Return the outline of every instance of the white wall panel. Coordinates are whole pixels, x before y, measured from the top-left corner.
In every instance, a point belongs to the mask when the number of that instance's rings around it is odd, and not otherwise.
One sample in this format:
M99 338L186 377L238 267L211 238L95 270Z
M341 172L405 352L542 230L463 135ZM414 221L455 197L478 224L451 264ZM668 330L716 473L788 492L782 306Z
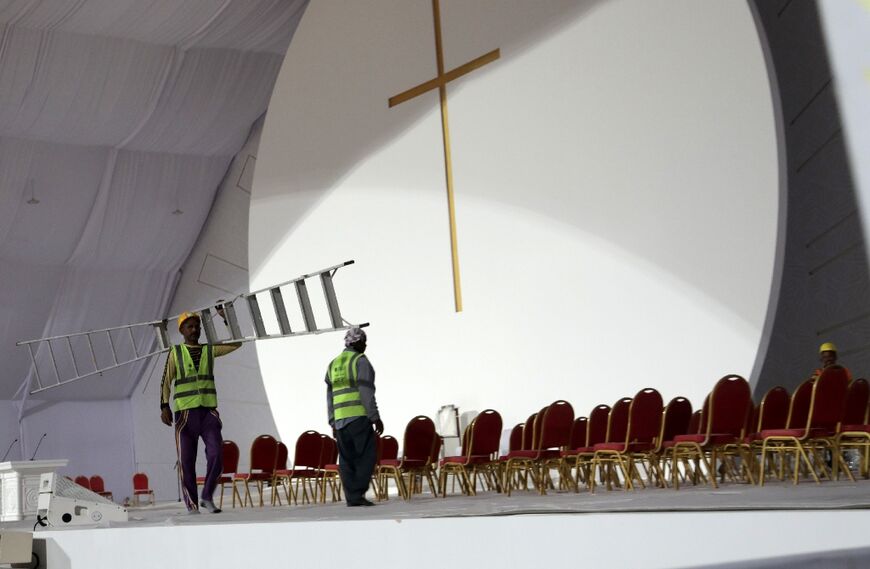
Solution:
M573 402L578 415L652 385L667 398L685 394L698 405L715 380L727 373L750 375L764 322L774 266L778 195L776 138L767 73L751 13L745 3L611 0L600 2L442 1L446 67L455 67L498 46L502 58L448 86L465 311L454 314L440 121L436 91L388 110L387 98L435 76L431 2L379 0L361 5L324 1L310 5L279 76L258 157L251 208L250 261L252 283L256 288L353 257L358 264L339 273L336 283L346 319L371 322L369 355L378 374L378 397L389 433L400 434L408 418L454 402L462 410L492 407L502 411L507 426L559 397ZM280 434L290 439L306 428L326 429L323 377L327 363L342 347L340 335L264 342L256 347Z

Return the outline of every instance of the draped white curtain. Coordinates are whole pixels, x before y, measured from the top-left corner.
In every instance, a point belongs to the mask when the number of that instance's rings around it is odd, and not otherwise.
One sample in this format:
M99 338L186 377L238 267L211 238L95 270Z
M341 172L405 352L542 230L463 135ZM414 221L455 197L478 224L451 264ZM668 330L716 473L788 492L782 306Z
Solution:
M13 0L0 3L0 308L0 357L5 364L0 380L0 399L10 398L29 377L31 365L27 351L13 346L19 340L148 320L162 316L170 300L176 278L207 217L216 190L232 158L244 142L252 123L265 111L284 54L308 0ZM63 399L120 398L128 395L142 366L56 390ZM138 338L141 349L152 339Z

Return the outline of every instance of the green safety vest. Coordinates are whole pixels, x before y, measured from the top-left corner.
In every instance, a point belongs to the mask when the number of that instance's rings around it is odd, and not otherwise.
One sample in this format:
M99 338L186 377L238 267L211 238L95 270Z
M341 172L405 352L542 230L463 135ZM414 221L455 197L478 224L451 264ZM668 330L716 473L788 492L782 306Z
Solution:
M367 416L366 408L362 405L357 383L358 363L363 354L350 351L345 351L331 362L328 374L332 389L332 400L335 420L357 417Z
M176 372L174 400L175 410L178 411L200 407L217 408L217 399L213 371L214 354L212 346L207 344L202 346L198 371L195 367L189 351L185 345L177 345L173 347L172 352Z

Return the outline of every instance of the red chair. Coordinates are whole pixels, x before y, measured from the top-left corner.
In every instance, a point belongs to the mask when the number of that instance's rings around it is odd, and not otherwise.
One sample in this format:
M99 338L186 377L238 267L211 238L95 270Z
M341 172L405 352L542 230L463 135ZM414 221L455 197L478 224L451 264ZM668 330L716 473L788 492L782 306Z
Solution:
M754 469L757 464L757 458L761 450L761 444L762 440L760 435L762 431L774 429L783 429L787 427L791 399L786 388L779 386L775 386L768 390L757 407L755 407L752 420L747 431L748 435L744 438L743 445L745 454L751 461L750 466Z
M74 482L79 485L91 491L90 481L88 477L81 475L76 476Z
M297 439L295 447L293 466L289 469L281 469L276 472L276 478L283 486L289 503L292 498L294 504L298 504L299 490L302 490L302 503L310 502L316 499L316 491L314 486L320 476L321 456L323 444L321 434L313 430L309 430L302 433Z
M140 506L140 496L148 496L151 505L155 504L155 499L153 491L150 489L148 476L144 473L138 472L133 475L133 501L135 506Z
M843 418L847 393L849 385L849 378L847 370L840 366L826 367L817 381L809 380L800 386L793 396L788 423L788 428L765 430L760 433L762 441L760 473L760 483L764 485L765 465L767 452L780 454L780 474L785 466L785 453L794 452L794 484L798 483L801 465L805 465L809 474L813 477L816 483L820 482L817 471L830 479L832 475L828 472L823 455L824 450L831 451L835 467L842 463L842 456L837 452L836 441L837 429ZM813 455L814 461L810 462L809 455ZM851 473L846 469L847 474L851 479Z
M606 442L608 424L611 407L603 404L595 407L590 414L587 424L585 441L579 443L578 447L562 451L563 471L567 473L568 478L573 482L575 492L579 491L579 483L587 483L589 466L594 455L594 445L599 443Z
M637 479L643 488L644 484L636 467L638 461L652 462L651 456L655 448L655 439L660 434L663 405L662 397L657 390L650 388L640 390L630 401L627 418L624 422L621 415L625 399L616 403L611 414L610 432L608 436L608 442L596 444L593 448L594 452L588 484L590 493L594 493L596 468L602 473L606 468L608 475L604 477L609 491L613 482L619 482L611 473L616 466L622 472L626 490L633 489L632 478Z
M870 405L870 388L866 379L855 379L850 385L847 396L842 425L836 439L837 454L842 456L842 450L853 449L863 453L859 473L865 478L870 477ZM840 471L836 471L838 477Z
M246 473L235 473L232 478L232 483L235 501L235 495L241 496L236 483L244 483L245 495L241 502L243 508L248 503L253 507L253 502L250 492L250 482L255 482L259 492L259 504L261 508L264 504L263 493L265 482L273 480L278 448L278 441L270 435L265 434L257 437L252 443L250 451L250 471Z
M280 482L278 473L287 470L288 452L287 446L283 442L277 441L277 447L276 460L272 478L270 482L271 494L271 505L282 505L281 499L278 491ZM285 495L290 505L290 497L286 495L286 487L285 489Z
M657 484L661 487L667 487L668 474L667 469L670 465L667 459L667 450L673 446L674 437L681 434L690 434L692 430L692 417L700 418L700 412L693 414L691 402L686 397L678 396L672 399L662 411L661 430L656 441L656 446L651 455L651 461L652 475L657 478ZM693 432L697 432L696 425Z
M439 487L442 497L446 497L448 475L453 475L454 481L459 478L461 491L468 496L476 495L477 478L479 473L490 487L500 488L499 480L498 455L502 426L502 419L499 413L491 409L487 409L476 416L463 435L462 455L446 457L440 461Z
M437 488L432 471L433 461L433 451L437 453L434 449L440 448L441 439L437 434L434 423L430 418L421 415L413 418L406 426L401 459L382 459L377 467L381 490L386 490L389 479L393 478L401 496L408 501L416 487L416 477L421 476L427 478L432 494L437 496ZM408 474L408 484L406 485L403 478L404 474Z
M91 491L96 493L101 496L113 501L113 496L112 492L106 491L104 486L104 482L101 476L97 475L90 476L89 482Z
M219 508L222 508L223 498L226 484L232 485L232 476L238 468L238 464L240 456L239 448L235 442L228 440L224 440L222 444L222 472L217 481L221 489ZM205 484L206 476L201 476L196 479L197 487ZM235 507L236 497L235 491L233 494L233 507ZM240 503L242 496L238 496Z
M531 475L533 484L542 496L546 493L547 487L554 487L550 475L550 469L562 470L562 453L569 445L574 418L573 408L567 401L558 400L541 410L536 418L532 448L509 452L505 467L505 477L503 486L510 497L514 478Z
M336 440L328 435L322 435L321 464L321 492L320 499L321 503L325 503L327 488L330 489L333 503L341 500L341 482L339 474L338 461L338 449Z
M718 488L715 475L718 455L726 445L739 445L743 437L747 416L751 409L751 390L747 380L737 375L728 375L719 380L705 402L706 411L702 410L702 433L696 434L676 435L672 449L672 482L675 489L679 489L678 465L681 459L688 469L688 461L694 461L693 482L697 483L698 477L703 474L698 466L703 463L706 473L714 488Z
M378 474L378 469L382 460L392 461L396 461L398 457L399 444L395 437L388 435L377 438L377 457L376 466L372 476L372 482L374 486L375 495L378 500L388 500L387 487L381 488L381 480Z

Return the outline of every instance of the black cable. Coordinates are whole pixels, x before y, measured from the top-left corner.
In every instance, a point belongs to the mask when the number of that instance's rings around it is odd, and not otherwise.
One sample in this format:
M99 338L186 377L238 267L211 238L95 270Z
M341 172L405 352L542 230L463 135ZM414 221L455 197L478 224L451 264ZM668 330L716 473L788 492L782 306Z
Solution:
M30 569L39 569L41 562L39 555L35 552L32 552L32 559ZM34 559L35 557L35 564L33 564Z
M37 526L47 527L46 521L48 517L43 517L37 514L37 518L36 522L33 527L33 531L35 532L37 528Z

